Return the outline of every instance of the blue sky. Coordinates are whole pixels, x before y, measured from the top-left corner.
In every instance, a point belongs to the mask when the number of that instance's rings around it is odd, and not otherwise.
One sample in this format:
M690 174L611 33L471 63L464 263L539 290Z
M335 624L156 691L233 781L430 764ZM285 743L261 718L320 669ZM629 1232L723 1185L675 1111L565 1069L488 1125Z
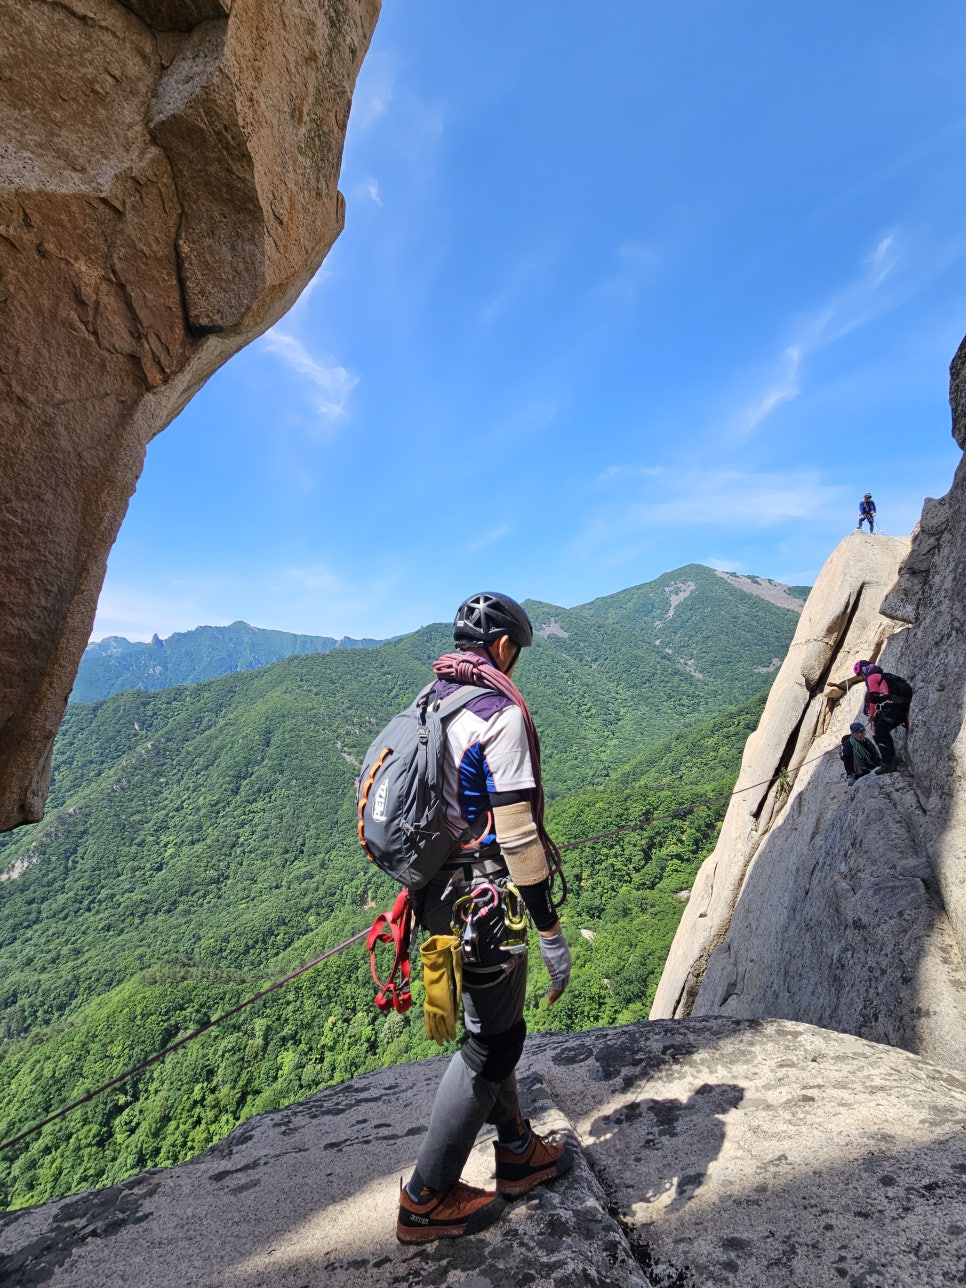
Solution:
M572 606L691 562L809 584L836 543L854 527L858 497L872 489L885 533L909 533L927 496L945 493L960 455L949 434L948 364L966 329L965 112L961 96L966 7L948 0L913 7L895 0L789 6L728 0L656 5L645 0L455 2L387 0L357 86L340 184L347 201L346 227L312 285L282 322L225 366L149 449L147 465L111 558L93 635L138 638L231 621L316 634L384 637L450 617L462 596L484 587Z

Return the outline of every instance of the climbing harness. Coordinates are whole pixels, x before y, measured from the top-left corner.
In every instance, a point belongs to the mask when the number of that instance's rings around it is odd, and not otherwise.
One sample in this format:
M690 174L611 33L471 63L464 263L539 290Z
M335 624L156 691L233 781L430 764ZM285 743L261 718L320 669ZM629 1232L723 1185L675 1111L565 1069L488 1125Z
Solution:
M469 891L454 902L452 913L451 932L461 940L464 963L471 964L478 961L479 931L483 922L502 920L503 934L501 947L511 955L526 952L528 922L525 906L518 887L508 878L500 878L496 881L482 880L474 884Z
M392 1010L401 1013L408 1011L413 1003L410 988L410 955L414 931L413 909L409 889L402 889L397 897L391 912L378 915L368 932L367 945L370 955L370 971L377 988L374 1001L377 1008L384 1012ZM380 980L376 964L376 944L392 944L394 955L390 971L385 982Z

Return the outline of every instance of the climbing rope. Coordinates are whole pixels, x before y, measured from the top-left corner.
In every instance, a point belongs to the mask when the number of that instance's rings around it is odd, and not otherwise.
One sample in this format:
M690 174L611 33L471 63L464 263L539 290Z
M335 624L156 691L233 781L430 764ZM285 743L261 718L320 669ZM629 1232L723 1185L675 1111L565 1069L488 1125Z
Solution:
M0 1143L0 1153L17 1145L109 1090L148 1068L310 970L371 934L373 928L367 927L335 947L325 952L236 1006L73 1102L12 1138ZM757 788L768 786L780 779L786 771L780 771L770 778L733 791L699 801L685 807L626 826L560 845L561 852L630 832L640 830L654 823L681 817L705 805L714 804ZM833 748L803 762L793 770L787 771L788 776L795 776L807 765L829 754Z
M782 770L769 778L736 790L703 800L662 815L654 816L638 823L615 829L579 840L558 845L561 852L576 848L586 844L642 829L656 822L670 820L690 813L702 806L720 802L760 787L769 786L783 777L786 772L788 777L794 777L807 765L821 759L836 749L831 748L803 762L794 769L786 771Z
M167 1056L240 1012L366 936L369 932L367 928L319 956L245 1001L85 1095L71 1104L42 1120L17 1136L0 1144L0 1152L13 1147L36 1133L46 1126L60 1119L103 1093L163 1059Z

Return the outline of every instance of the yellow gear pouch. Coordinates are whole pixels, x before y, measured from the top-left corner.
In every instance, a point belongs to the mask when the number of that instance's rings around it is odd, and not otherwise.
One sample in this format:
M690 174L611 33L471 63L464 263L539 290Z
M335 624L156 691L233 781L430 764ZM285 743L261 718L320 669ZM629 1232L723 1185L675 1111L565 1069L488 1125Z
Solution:
M460 939L454 935L436 935L429 938L420 948L425 993L424 1018L427 1036L442 1045L456 1037L456 1024L461 1001L462 983L462 956Z

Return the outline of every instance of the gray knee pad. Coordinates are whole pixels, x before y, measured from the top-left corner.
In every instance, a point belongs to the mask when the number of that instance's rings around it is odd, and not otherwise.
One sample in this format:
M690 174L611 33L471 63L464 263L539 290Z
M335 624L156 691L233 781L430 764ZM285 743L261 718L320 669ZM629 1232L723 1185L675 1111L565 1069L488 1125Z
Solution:
M521 1056L527 1031L525 1021L523 1017L510 1028L495 1036L486 1036L479 1034L470 1034L461 1051L462 1058L473 1073L492 1083L500 1084L513 1072Z

